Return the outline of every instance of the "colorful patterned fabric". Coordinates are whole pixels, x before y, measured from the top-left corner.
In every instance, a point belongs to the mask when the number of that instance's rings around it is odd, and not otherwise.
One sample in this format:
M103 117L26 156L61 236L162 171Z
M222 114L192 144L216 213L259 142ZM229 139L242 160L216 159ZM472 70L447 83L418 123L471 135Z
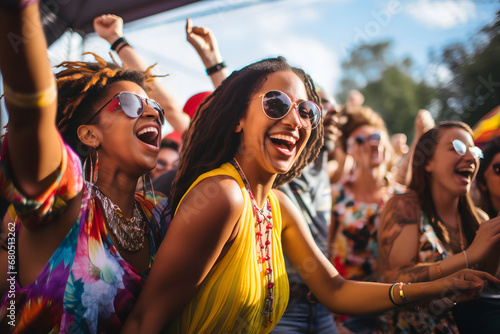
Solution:
M219 262L215 264L206 277L194 297L177 318L168 327L167 333L197 334L202 333L267 333L271 331L284 312L288 302L289 292L289 285L285 268L281 243L282 221L278 201L272 192L268 196L272 209L273 221L271 254L274 286L273 320L272 325L265 327L264 322L264 305L267 292L266 266L258 263L256 234L255 229L256 220L250 198L242 180L236 169L229 163L225 163L220 167L202 175L191 185L186 194L201 181L212 176L227 175L235 179L240 186L245 203L240 219L239 231L229 250Z
M387 312L381 318L385 327L383 332L392 333L443 333L458 334L459 332L456 326L450 308L444 308L442 303L436 304L432 304L426 305L419 305L418 309L414 306L392 310ZM421 218L419 248L419 263L427 263L440 261L452 255L443 245L434 232L427 219L421 213Z
M334 184L332 187L332 195L334 202L332 212L333 212L332 223L335 219L339 223L338 231L333 246L333 264L342 276L347 279L370 281L377 281L378 278L376 274L378 253L377 248L378 212L381 205L377 203L364 203L355 200L353 194L345 187L341 184Z
M0 183L2 194L14 204L17 215L32 226L46 224L66 210L68 202L81 192L83 193L81 210L73 226L34 281L27 286L21 287L16 278L14 296L9 291L2 299L0 309L0 332L12 331L13 327L9 325L8 308L15 302L15 333L33 332L42 333L103 333L118 332L132 308L142 288L147 272L140 272L122 258L109 237L100 206L92 195L95 190L91 184L83 182L80 160L70 147L64 144L61 139L62 160L59 177L43 194L34 199L28 199L15 188L9 168L8 153L4 142L0 164ZM152 198L144 198L140 195L135 196L147 220L150 244L150 267L153 261L156 251L165 233L166 226L159 223L166 213L166 201L158 197L156 208ZM23 225L16 221L16 242Z

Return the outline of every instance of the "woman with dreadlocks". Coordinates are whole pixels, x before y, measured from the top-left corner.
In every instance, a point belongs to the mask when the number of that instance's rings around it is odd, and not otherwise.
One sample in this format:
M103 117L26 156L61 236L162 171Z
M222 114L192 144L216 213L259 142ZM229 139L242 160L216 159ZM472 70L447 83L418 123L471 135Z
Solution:
M322 145L323 130L318 96L311 78L300 69L290 66L282 57L261 60L231 74L200 106L187 135L172 193L172 208L176 211L141 295L123 329L123 333L156 333L162 330L171 333L269 333L279 320L288 303L289 287L283 256L283 251L295 266L320 303L335 312L357 314L373 313L410 302L445 296L462 300L471 298L479 293L486 278L498 282L492 275L467 270L434 282L406 285L400 282L395 285L344 280L316 245L299 211L285 194L272 189L290 180L315 159Z
M61 65L65 69L58 73L56 83L47 58L42 56L47 50L36 2L0 1L0 67L4 81L5 101L9 114L9 122L0 160L0 187L3 195L14 204L18 220L9 224L9 235L0 256L0 287L3 297L0 306L0 333L16 328L16 332L119 332L140 292L165 230L161 224L164 202L153 194L135 194L137 179L155 166L161 137L161 127L164 117L161 107L146 95L147 82L152 78L150 74L127 70L96 57L96 63L66 62ZM90 181L83 181L81 162L85 160L84 169ZM20 44L11 44L8 36L19 36Z

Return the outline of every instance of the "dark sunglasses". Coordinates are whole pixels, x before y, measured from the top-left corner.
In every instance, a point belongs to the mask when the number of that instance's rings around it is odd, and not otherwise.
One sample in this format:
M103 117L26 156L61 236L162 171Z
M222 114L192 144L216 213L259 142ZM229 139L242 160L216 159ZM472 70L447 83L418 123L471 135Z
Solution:
M315 128L319 123L322 116L321 109L314 102L308 101L304 101L299 103L291 102L290 98L285 93L276 90L272 90L263 95L262 104L262 108L268 118L275 120L282 119L287 115L292 108L294 104L297 105L298 114L302 125L304 128L310 130Z
M164 111L157 102L151 99L142 97L136 94L129 92L121 92L114 96L102 107L86 122L90 123L99 113L115 99L118 98L119 104L120 105L116 108L120 107L126 115L132 118L138 118L143 114L144 110L144 103L158 111L159 117L162 125L166 124L165 123Z
M500 163L496 163L498 164L494 164L493 163L492 168L495 174L499 175L500 177Z
M378 144L379 141L380 143L381 138L381 134L379 133L374 133L368 136L359 135L355 137L355 141L360 145L364 144L367 140L371 143Z
M453 147L456 152L457 153L462 156L464 156L465 155L467 151L467 147L465 143L458 139L456 139L452 141L452 143ZM475 158L484 158L482 151L479 147L475 146L471 147L469 147L469 150Z

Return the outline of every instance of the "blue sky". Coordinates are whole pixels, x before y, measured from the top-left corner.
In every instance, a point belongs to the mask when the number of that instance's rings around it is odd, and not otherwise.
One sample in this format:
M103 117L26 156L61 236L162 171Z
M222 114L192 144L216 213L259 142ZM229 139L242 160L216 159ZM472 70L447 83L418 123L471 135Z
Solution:
M413 58L417 71L446 78L446 72L428 64L428 55L431 50L438 51L450 43L474 40L477 30L493 20L500 7L499 2L494 0L471 1L415 0L279 0L269 1L247 0L213 0L200 2L125 25L125 36L143 57L147 64L159 63L155 72L170 75L161 81L174 95L180 107L193 94L212 89L211 82L204 72L204 68L195 51L187 42L185 36L185 17L192 17L194 25L210 27L217 37L222 54L230 70L238 69L252 62L268 57L280 55L285 56L292 64L303 68L327 91L334 94L338 88L341 75L341 64L350 50L361 42L369 43L388 40L393 40L395 57L399 59L405 56ZM66 34L49 49L49 57L54 65L66 59L81 59L81 52L92 51L108 59L109 44L95 35L89 35L84 41L76 34Z

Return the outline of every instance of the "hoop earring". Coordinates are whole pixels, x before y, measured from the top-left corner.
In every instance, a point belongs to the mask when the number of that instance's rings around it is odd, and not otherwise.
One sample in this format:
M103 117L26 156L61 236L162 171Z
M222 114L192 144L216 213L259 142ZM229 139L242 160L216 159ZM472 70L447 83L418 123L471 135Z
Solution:
M93 149L87 157L84 162L83 166L83 170L85 177L84 179L88 182L94 184L97 182L98 174L98 154L97 147L94 147ZM89 166L89 170L87 172L87 162ZM95 154L95 160L93 157L94 152Z
M150 177L150 172L148 172L142 175L143 189L143 195L145 199L147 194L147 193L151 193L152 198L155 205L156 207L156 200L155 196L154 189L151 176ZM149 182L150 187L147 187L148 180Z

